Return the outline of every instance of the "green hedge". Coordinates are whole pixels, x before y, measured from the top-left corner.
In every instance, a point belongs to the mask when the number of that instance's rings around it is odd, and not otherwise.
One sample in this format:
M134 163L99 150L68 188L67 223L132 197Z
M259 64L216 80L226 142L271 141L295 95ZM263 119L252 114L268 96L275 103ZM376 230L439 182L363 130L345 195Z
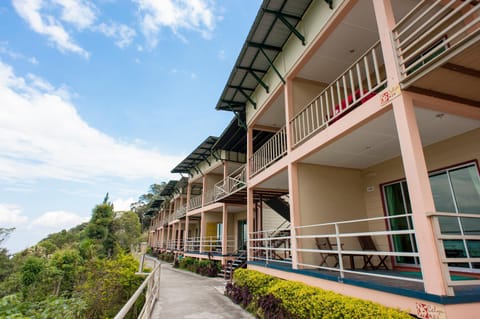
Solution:
M284 280L256 271L245 269L237 269L234 274L233 284L227 285L226 294L235 302L240 304L259 318L290 318L294 319L321 318L329 319L338 318L375 318L408 319L412 318L408 313L395 309L386 307L376 303L346 296L314 287L298 282Z

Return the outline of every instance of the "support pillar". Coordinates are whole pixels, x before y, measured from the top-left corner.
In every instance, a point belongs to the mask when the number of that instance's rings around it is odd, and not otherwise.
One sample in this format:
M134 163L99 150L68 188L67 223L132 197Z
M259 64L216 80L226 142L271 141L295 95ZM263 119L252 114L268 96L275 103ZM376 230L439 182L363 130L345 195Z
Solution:
M296 237L298 235L295 227L301 225L299 204L298 179L298 167L296 163L290 163L288 166L288 172L289 194L290 217L291 229L291 244L292 266L293 269L298 269L298 263L302 261L302 257L297 253L298 243Z
M435 212L435 206L432 193L420 135L416 119L413 101L407 93L404 93L397 98L393 100L393 109L398 135L405 174L410 196L412 215L424 284L425 291L432 294L439 295L453 294L453 291L447 286L444 274L448 273L447 266L442 263L436 243L432 222L427 213Z

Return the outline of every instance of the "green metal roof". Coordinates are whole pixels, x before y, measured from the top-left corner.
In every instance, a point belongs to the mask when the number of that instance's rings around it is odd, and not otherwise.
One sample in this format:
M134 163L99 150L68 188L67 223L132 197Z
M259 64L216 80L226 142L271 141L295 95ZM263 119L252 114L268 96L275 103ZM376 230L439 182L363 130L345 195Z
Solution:
M196 149L181 162L170 172L173 173L183 173L190 174L191 170L197 168L198 164L204 161L208 160L208 158L211 154L213 145L218 141L218 137L210 136L202 142Z
M234 66L226 85L216 106L216 110L225 110L240 113L245 112L246 103L249 102L256 106L256 102L251 99L251 95L259 84L268 92L269 90L268 84L262 81L263 76L271 67L284 82L283 77L275 67L273 63L292 33L301 41L304 42L304 36L295 28L300 21L313 0L264 0L258 12L255 20ZM332 0L326 0L330 5Z
M170 180L165 186L161 193L160 192L160 196L171 196L173 193L175 189L175 187L178 181L174 180Z
M215 144L213 146L213 150L223 150L241 153L247 153L247 136L245 128L239 125L239 123L235 117L232 120L222 133ZM272 137L274 133L270 132L261 131L253 130L253 142L254 146L259 146L263 145L266 141Z

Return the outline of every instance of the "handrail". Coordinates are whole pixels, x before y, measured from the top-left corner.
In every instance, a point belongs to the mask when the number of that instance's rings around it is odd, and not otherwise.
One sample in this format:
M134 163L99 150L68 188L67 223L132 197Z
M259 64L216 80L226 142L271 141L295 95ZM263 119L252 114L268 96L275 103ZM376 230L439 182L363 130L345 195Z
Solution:
M230 174L222 180L216 183L214 187L215 191L215 200L219 200L228 196L242 189L246 188L246 165L244 164Z
M263 170L276 161L284 156L287 152L287 143L286 126L283 126L266 142L251 156L250 161L251 165L250 169L251 177Z
M204 195L195 195L197 196L193 196L190 198L188 210L190 211L198 208L202 206L202 196Z
M351 109L365 102L372 97L382 88L386 85L387 81L386 75L381 72L381 68L383 65L380 42L379 40L373 45L343 73L322 91L308 104L301 109L292 119L289 124L292 132L292 146L296 146L307 139L319 130L324 129L342 116Z
M130 298L127 302L120 310L114 318L115 319L121 319L125 318L137 300L142 294L146 287L147 288L146 297L144 305L138 317L140 319L149 319L154 305L158 298L160 290L160 286L161 264L155 259L148 256L144 257L155 262L155 266L152 272L148 274L146 278L140 286ZM144 273L138 273L143 275Z
M346 232L340 232L340 226L355 223L361 223L382 222L381 225L386 220L394 218L410 218L412 214L401 214L403 215L388 216L331 222L319 224L290 227L291 231L291 236L275 237L272 236L273 232L269 231L259 231L250 233L249 239L254 253L253 259L262 261L267 263L272 262L290 264L291 260L282 260L276 257L279 253L295 255L300 253L313 254L313 259L309 263L305 261L296 263L299 266L315 269L321 269L338 272L342 279L345 273L353 273L362 275L396 279L417 282L424 282L420 279L407 277L393 276L392 275L346 269L343 263L343 256L352 256L350 260L357 256L368 256L373 255L378 256L418 258L419 254L415 251L405 252L385 251L379 250L373 251L361 250L350 248L343 248L343 244L341 240L346 239L355 238L361 236L372 236L376 237L383 236L407 235L416 233L413 229L400 230L396 231L392 230L381 230L373 231L361 230L354 232L351 231L352 227ZM321 256L321 254L335 256L338 263L332 267L325 263L320 264L313 264L314 256ZM318 238L333 238L332 247L312 248L316 245L312 241ZM296 250L289 246L283 247L276 247L272 244L277 240L287 240L291 238L297 243Z
M401 75L401 83L404 88L436 67L446 62L452 57L478 42L480 38L480 2L473 0L458 1L454 0L448 1L427 1L423 0L399 21L392 30L394 43Z

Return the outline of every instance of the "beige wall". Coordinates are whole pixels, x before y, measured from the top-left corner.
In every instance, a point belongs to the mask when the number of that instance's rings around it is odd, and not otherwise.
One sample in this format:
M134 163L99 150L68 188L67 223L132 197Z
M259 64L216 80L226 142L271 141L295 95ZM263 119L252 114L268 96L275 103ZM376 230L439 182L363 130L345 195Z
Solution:
M353 169L305 164L299 164L298 166L300 225L312 225L336 221L340 221L364 218L366 215L364 197L362 191L363 184L361 171ZM331 226L326 227L316 227L297 230L297 235L326 234L335 234L335 229ZM320 258L319 253L302 253L300 257L300 262L315 265L319 264ZM302 239L297 242L298 248L317 248L316 244L314 239ZM362 225L348 224L340 227L340 232L361 231ZM347 238L342 240L345 249L354 249L358 248L358 244L356 240ZM333 243L336 241L332 238L329 240Z
M247 215L246 210L245 212L231 213L230 212L228 216L228 220L227 231L228 231L227 235L229 238L234 240L234 250L238 250L238 241L237 243L238 237L238 221L241 220L245 220L247 219Z
M296 78L293 83L293 96L294 114L296 114L304 107L314 99L322 90L326 88L327 84L306 80Z
M474 130L432 145L425 148L424 151L427 167L429 171L433 171L458 164L474 160L480 161L480 129ZM368 168L362 172L364 183L362 188L364 193L367 213L368 217L384 216L380 186L382 184L405 178L401 158L398 157ZM374 187L373 192L366 192L367 187Z

